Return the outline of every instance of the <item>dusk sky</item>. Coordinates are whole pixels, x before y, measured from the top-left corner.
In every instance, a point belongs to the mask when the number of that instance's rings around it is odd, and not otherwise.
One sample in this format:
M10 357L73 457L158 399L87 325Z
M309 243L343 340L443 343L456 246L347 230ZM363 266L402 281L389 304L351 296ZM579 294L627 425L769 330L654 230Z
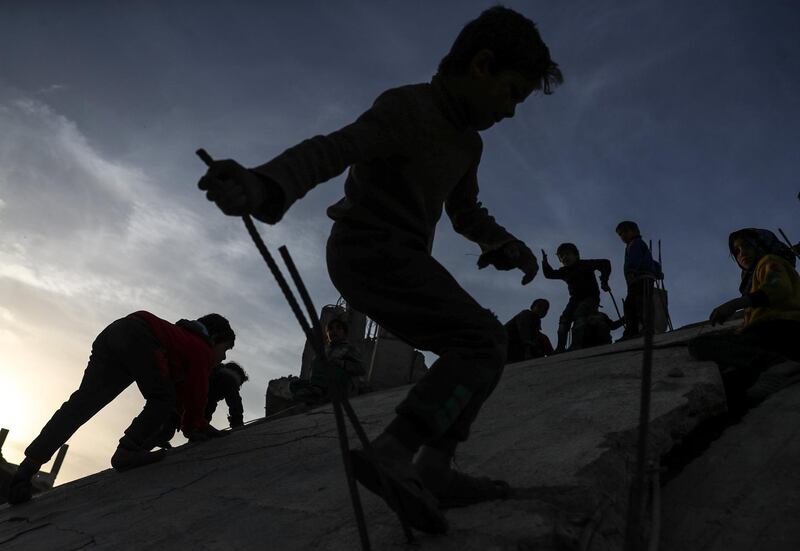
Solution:
M303 335L239 220L222 215L195 186L205 169L193 151L204 146L215 158L233 157L248 166L258 165L305 138L330 132L356 119L384 89L429 80L463 25L493 3L467 0L452 1L132 2L5 1L0 2L0 425L12 431L2 453L12 463L79 382L94 338L110 322L142 308L171 321L218 312L228 317L237 333L236 348L228 354L251 374L243 392L246 420L262 416L267 379L299 372ZM800 147L800 5L797 1L580 1L505 2L535 21L566 81L552 96L532 95L510 119L483 133L484 151L479 173L482 200L499 222L538 253L544 247L555 264L555 248L564 240L576 243L584 258L609 258L613 265L611 285L619 302L626 292L621 267L625 249L613 230L621 219L638 220L645 239L662 240L666 280L675 327L704 319L715 305L738 294L739 272L727 249L727 234L740 227L782 228L795 241L800 240L798 163ZM543 329L554 340L558 316L567 301L566 285L539 277L522 288L521 273L476 269L478 247L454 233L445 215L437 230L434 254L479 301L505 321L540 296L552 301ZM340 298L327 276L323 250L331 223L324 210L343 195L343 175L314 189L276 226L259 225L269 247L288 246L319 308ZM60 483L107 468L118 439L144 402L134 385L73 436ZM602 296L603 310L614 318L611 300ZM213 422L226 427L224 405Z

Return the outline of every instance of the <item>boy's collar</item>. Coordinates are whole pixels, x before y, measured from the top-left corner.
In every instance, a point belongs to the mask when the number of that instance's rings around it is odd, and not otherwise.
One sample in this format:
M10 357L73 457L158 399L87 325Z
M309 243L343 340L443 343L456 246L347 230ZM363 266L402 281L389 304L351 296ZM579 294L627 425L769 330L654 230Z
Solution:
M447 87L446 79L437 73L431 80L431 84L434 91L434 97L437 104L446 118L456 126L460 130L465 130L469 128L469 123L466 110L455 94Z

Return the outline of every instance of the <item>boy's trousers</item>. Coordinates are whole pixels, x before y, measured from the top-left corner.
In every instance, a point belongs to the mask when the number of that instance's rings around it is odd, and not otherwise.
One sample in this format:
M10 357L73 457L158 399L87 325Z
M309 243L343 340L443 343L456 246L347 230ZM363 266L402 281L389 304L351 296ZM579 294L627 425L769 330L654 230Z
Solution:
M571 296L559 319L558 334L558 340L557 347L562 350L566 344L567 336L572 325L573 330L572 349L580 349L583 345L585 327L587 318L596 313L599 307L599 297L592 296L587 298L579 299Z
M625 319L625 328L623 334L625 336L634 336L640 334L640 322L643 322L643 310L644 304L645 282L650 281L645 278L637 278L628 283L627 290L627 295L623 307Z
M756 380L765 369L779 363L789 360L800 361L800 321L774 320L755 324L738 333L729 331L699 336L688 343L688 348L691 355L698 360L713 361L719 365L729 402L738 403L744 399L744 393Z
M504 327L490 311L481 307L429 253L425 241L408 234L392 234L389 230L371 229L355 229L340 222L335 224L327 245L327 260L331 280L350 306L365 313L384 328L416 348L433 352L439 357L396 410L398 417L387 430L411 448L422 443L437 447L449 447L467 439L472 422L500 379L506 358L507 335Z
M169 377L161 373L156 358L156 353L160 346L147 327L146 322L130 317L126 317L113 322L100 333L93 343L90 358L79 387L52 417L35 440L25 450L25 456L41 463L46 463L60 446L66 442L75 431L115 398L132 383L136 383L146 402L142 411L125 431L125 435L133 443L142 447L150 446L152 438L174 411L176 401L174 384Z

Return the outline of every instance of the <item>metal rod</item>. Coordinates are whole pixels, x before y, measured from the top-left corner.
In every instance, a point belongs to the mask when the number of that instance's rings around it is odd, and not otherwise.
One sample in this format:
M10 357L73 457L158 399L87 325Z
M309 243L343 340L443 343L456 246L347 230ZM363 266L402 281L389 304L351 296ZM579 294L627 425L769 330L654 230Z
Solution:
M408 543L412 544L415 540L407 521L405 511L388 481L381 470L376 469L380 482L388 501L393 504L397 515ZM341 394L339 398L342 406L350 421L364 449L371 461L376 462L374 451L368 438L346 394Z
M799 253L795 251L795 247L794 246L786 235L781 228L778 228L778 230L788 246L791 252L795 254L796 257L800 258L800 254Z
M644 320L644 343L642 367L642 379L640 395L640 410L638 432L637 459L635 475L631 488L627 514L625 551L640 551L643 547L643 522L646 506L646 473L652 372L653 335L652 280L648 278L644 282L643 290Z
M332 402L340 445L340 450L342 455L349 491L351 495L354 512L356 519L361 542L362 550L366 551L370 551L371 547L363 509L350 457L349 441L347 433L341 406L338 400L334 399Z
M313 331L306 319L284 277L254 225L249 215L244 215L242 219L252 239L276 280L292 310L315 351L319 357L325 360L325 352L321 341L315 338L319 331ZM335 415L341 450L349 489L361 541L363 551L371 551L363 509L350 462L349 446L343 417L339 409L339 415ZM305 289L298 272L290 268L290 274L294 278L298 291L302 293ZM203 149L197 149L196 153L209 167L213 162L211 156ZM319 328L319 321L311 304L310 316L315 327ZM291 257L287 255L292 266ZM310 304L310 296L306 304ZM337 410L335 402L333 410Z
M614 296L612 291L610 289L608 292L610 296L615 309L619 320L622 316L618 307Z
M56 478L59 472L64 460L69 447L69 444L63 444L59 449L51 469L48 476L51 487L54 486Z
M376 356L377 350L380 340L379 336L380 334L380 326L375 324L376 329L375 332L375 336L373 342L373 347L371 353L371 357L367 375L367 382L370 383L372 379L373 372Z
M312 300L301 278L294 262L286 246L280 246L279 251L288 269L308 313L315 339L324 357L323 334L321 324L318 317Z

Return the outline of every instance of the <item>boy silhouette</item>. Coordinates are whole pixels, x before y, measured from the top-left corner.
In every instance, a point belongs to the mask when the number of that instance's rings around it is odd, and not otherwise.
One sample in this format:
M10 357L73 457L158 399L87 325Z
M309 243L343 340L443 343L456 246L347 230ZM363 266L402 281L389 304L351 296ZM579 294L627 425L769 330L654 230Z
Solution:
M554 270L548 263L546 252L542 250L543 273L546 279L560 279L568 284L569 300L559 319L557 345L554 353L564 352L569 332L572 326L572 339L571 350L576 350L584 347L584 332L588 318L597 313L600 301L598 284L595 275L595 270L600 272L600 286L604 291L609 292L608 280L611 270L610 260L604 259L581 259L577 247L572 243L562 243L557 249L556 254L563 267Z
M522 269L522 284L531 282L539 268L531 249L498 224L478 200L477 172L483 145L478 133L515 114L515 108L537 89L546 94L563 79L534 23L513 10L498 6L488 9L462 29L431 82L386 90L358 120L326 136L317 136L300 143L265 164L249 170L230 159L214 162L198 184L225 214L233 215L251 214L262 221L276 224L289 207L315 186L349 169L344 198L327 210L334 223L327 245L327 263L331 280L348 303L414 347L440 356L396 410L397 415L372 443L377 459L374 463L359 449L352 452L357 479L380 496L379 471L390 481L410 524L424 531L441 534L448 526L439 508L508 496L507 483L464 475L451 467L456 446L467 439L472 422L500 379L506 357L507 339L505 329L493 313L479 305L431 255L434 230L444 207L456 231L480 246L479 269L491 265L501 270Z

